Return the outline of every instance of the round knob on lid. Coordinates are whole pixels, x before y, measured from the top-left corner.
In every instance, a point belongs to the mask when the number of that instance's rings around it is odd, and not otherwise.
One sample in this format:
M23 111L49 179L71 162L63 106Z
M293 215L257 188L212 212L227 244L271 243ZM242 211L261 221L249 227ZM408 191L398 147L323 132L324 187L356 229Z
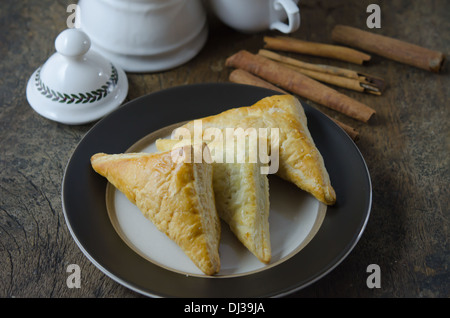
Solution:
M74 57L83 55L89 51L91 44L90 38L82 31L78 29L66 29L58 35L55 41L55 47L57 52L65 56Z

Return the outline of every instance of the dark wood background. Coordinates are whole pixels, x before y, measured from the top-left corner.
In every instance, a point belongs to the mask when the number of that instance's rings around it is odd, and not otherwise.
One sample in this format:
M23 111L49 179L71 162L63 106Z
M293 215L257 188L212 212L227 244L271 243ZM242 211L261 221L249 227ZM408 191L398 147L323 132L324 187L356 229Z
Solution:
M337 268L317 282L289 297L449 297L449 180L449 98L450 84L448 62L439 75L374 56L373 62L367 67L309 57L301 57L307 61L351 68L383 77L389 83L386 92L380 97L336 89L376 109L378 115L368 124L363 124L308 101L311 105L357 129L361 135L357 145L365 158L371 174L373 189L373 205L370 218L362 238L352 252ZM0 3L0 297L35 297L50 298L73 297L143 297L108 278L86 258L72 238L65 223L61 206L61 184L65 166L77 144L92 125L68 126L42 118L28 106L25 94L26 84L33 71L54 52L54 39L66 27L67 5L74 1L27 0L17 1L7 0ZM300 0L302 23L300 29L291 36L306 40L331 43L331 30L338 23L366 29L367 5L375 2L381 5L382 28L373 31L444 52L448 57L450 41L450 3L446 0L419 1L399 0L388 1L370 0L336 1ZM242 48L255 52L263 46L263 35L280 35L275 32L247 35L236 32L209 15L209 38L203 50L191 61L173 70L149 74L128 74L130 87L127 100L173 86L204 82L227 82L230 70L224 65L225 59ZM79 264L82 272L81 288L68 289L66 268L70 264ZM381 288L369 289L366 284L368 265L375 263L381 267Z

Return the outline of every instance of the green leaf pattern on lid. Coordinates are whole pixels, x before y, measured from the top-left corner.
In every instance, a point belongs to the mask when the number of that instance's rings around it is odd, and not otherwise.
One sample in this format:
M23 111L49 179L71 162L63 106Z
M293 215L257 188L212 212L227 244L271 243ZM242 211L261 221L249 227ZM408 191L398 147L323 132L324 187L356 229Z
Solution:
M89 92L85 92L76 94L69 94L56 91L44 84L40 76L41 67L36 71L35 82L37 89L41 94L55 102L63 103L68 104L81 104L92 103L100 100L108 95L113 89L117 85L118 79L118 73L116 68L111 63L111 75L107 82L99 88L95 90Z

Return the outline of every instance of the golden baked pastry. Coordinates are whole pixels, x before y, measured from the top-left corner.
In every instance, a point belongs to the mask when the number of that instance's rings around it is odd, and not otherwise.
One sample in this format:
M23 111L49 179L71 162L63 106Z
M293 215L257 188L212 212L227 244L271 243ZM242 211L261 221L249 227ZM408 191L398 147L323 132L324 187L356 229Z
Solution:
M226 156L226 147L222 152L219 143L212 142L208 144L211 155L213 170L213 186L217 211L219 215L229 226L231 230L244 246L259 259L262 263L269 263L271 258L271 250L269 226L269 186L267 174L261 174L261 164L258 162L250 162L247 151L247 158L241 163L236 162L226 163L220 156ZM185 140L157 139L156 146L159 151L168 151L174 148L191 143L191 140Z
M320 201L328 205L334 204L336 200L336 195L332 185L322 157L311 136L307 126L307 120L303 108L298 99L291 95L275 95L260 100L251 106L234 108L212 116L201 118L202 129L213 128L224 130L231 127L252 128L278 128L279 134L279 166L277 175L311 194ZM193 135L194 131L194 120L180 127L187 128Z
M91 165L96 172L105 177L133 203L139 208L146 218L152 221L157 228L178 244L201 271L210 276L218 272L220 268L219 250L220 232L220 221L216 210L212 182L212 166L204 162L198 163L191 163L186 160L173 160L170 152L153 154L142 153L114 154L110 155L102 153L95 154L91 159ZM190 146L178 149L185 153L191 151Z

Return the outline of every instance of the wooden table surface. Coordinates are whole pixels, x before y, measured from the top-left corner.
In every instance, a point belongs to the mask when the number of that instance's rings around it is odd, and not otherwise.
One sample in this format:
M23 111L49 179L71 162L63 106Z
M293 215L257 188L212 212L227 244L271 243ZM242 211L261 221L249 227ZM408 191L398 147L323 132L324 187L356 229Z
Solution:
M374 108L378 112L370 123L364 124L309 101L305 102L357 129L360 134L357 144L368 165L373 187L373 203L369 222L358 244L340 265L322 279L290 296L297 297L450 297L449 265L450 261L449 242L449 148L450 144L449 117L449 67L447 62L439 75L375 56L369 66L357 66L342 62L289 54L307 61L350 68L383 77L389 84L383 96L373 96L336 88L340 91ZM54 52L54 38L66 28L67 8L71 1L29 0L15 1L0 1L0 285L0 297L35 297L50 298L73 297L143 297L112 280L90 262L71 237L63 216L61 200L61 184L65 166L77 144L93 125L68 126L50 121L38 115L27 103L25 92L26 84L33 71ZM300 29L289 36L315 42L332 43L331 31L336 24L344 24L366 29L367 7L369 3L379 3L381 7L381 28L372 31L444 52L448 57L450 41L450 6L447 0L417 1L402 0L388 1L342 1L300 0L302 23ZM209 14L209 37L205 46L197 56L185 64L172 70L150 74L128 74L129 86L128 100L174 86L205 82L226 83L231 70L225 66L225 59L242 48L254 53L263 47L263 35L281 35L275 31L249 35L233 31ZM81 269L81 288L67 288L68 264L78 264ZM369 274L366 270L369 264L380 265L381 288L368 288L366 282Z

